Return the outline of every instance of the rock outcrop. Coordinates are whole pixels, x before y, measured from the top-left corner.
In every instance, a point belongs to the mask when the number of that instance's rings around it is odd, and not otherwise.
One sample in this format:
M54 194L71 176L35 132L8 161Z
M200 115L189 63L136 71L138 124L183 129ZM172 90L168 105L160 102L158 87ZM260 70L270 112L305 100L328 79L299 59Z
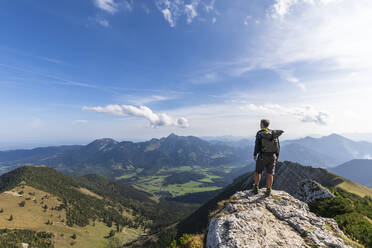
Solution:
M261 189L259 194L255 195L251 190L238 191L227 200L220 203L220 208L210 220L207 237L207 248L246 248L282 247L353 247L353 243L349 240L337 226L336 222L332 219L319 217L310 211L307 204L293 197L286 192L274 190L271 197L264 197L264 189Z
M300 200L309 203L320 199L331 198L335 196L326 188L321 185L317 182L312 180L305 180L299 183L299 191L293 196Z

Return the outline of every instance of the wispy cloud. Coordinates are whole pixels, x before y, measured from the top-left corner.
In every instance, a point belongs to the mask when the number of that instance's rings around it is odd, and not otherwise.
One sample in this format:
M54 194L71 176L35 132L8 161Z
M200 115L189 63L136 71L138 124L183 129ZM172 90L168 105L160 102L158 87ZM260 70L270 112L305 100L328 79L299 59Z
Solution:
M146 105L150 103L165 101L173 100L177 98L178 97L174 92L173 94L175 95L171 96L157 95L147 95L143 96L139 95L124 95L120 96L117 100L124 103L128 103L136 105Z
M191 4L187 4L184 6L186 15L187 17L187 23L192 23L192 21L198 14L196 10L197 6L198 8L199 0L193 0Z
M372 10L372 2L367 0L354 1L338 0L278 0L274 7L275 12L283 18L269 18L266 29L262 34L261 39L265 41L260 50L266 52L254 54L260 58L255 61L257 66L276 67L286 64L306 61L311 62L316 62L328 60L336 69L355 69L370 68L372 65L371 54L372 56L372 33L365 30L369 30L369 25L372 21L371 8ZM289 12L290 8L294 12Z
M39 57L42 59L49 62L57 64L64 64L64 62L60 60L53 58L43 57Z
M0 66L6 68L14 70L28 73L32 74L45 78L49 79L47 83L54 84L70 86L73 86L91 88L98 88L98 86L91 84L83 82L76 81L63 78L56 76L43 73L30 70L26 70L22 68L14 66L4 65L6 64L0 64Z
M258 112L266 114L281 115L290 115L296 118L303 122L319 124L320 125L327 125L331 118L330 114L324 111L320 111L316 109L311 105L300 107L285 107L278 104L257 105L253 104L247 104L241 108L251 111Z
M166 9L161 10L161 12L162 12L165 19L167 20L171 27L174 27L175 26L175 22L172 16L172 14L170 10L166 8Z
M110 25L108 20L104 18L96 18L97 23L104 27L109 27Z
M282 17L289 13L291 9L293 6L303 4L313 5L314 4L321 4L325 5L332 2L338 1L340 0L276 0L271 10L272 14L272 17Z
M95 3L97 7L109 13L113 14L117 12L118 10L118 4L114 1L116 0L95 0Z
M196 17L202 12L212 20L212 24L216 22L216 18L215 16L217 12L215 9L215 0L187 0L189 1L181 0L155 0L156 5L158 9L163 15L164 19L168 22L171 27L175 27L177 22L180 17L186 17L186 23L191 24ZM205 18L200 18L200 20L205 20Z
M146 119L150 122L150 126L154 128L164 126L173 126L183 128L190 127L187 119L183 117L179 118L174 118L164 113L158 114L154 113L151 109L145 106L140 106L138 107L130 105L108 105L104 107L99 106L95 107L91 107L83 106L83 110L87 111L91 111L113 115L122 116L130 116L141 117Z
M110 14L114 14L122 10L132 11L133 7L133 3L132 1L122 0L94 0L95 5L100 9Z

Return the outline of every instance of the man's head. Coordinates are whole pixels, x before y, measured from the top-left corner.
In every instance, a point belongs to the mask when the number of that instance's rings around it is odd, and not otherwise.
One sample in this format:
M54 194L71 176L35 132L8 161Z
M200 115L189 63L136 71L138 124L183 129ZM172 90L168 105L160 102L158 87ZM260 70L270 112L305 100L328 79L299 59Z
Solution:
M262 119L260 123L260 127L263 128L268 128L270 124L270 121L267 119Z

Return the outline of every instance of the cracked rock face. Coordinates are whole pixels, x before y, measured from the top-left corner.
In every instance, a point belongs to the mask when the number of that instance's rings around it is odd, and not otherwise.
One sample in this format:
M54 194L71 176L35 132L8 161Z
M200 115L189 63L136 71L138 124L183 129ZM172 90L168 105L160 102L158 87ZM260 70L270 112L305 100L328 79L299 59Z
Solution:
M307 204L294 198L287 193L282 191L273 191L271 197L264 197L264 189L261 189L259 195L254 195L251 190L241 191L235 193L226 203L222 210L211 218L207 236L207 248L235 248L252 247L252 248L275 247L353 247L345 243L346 236L343 233L337 226L336 222L332 219L319 217L309 211Z
M296 198L308 203L312 202L316 200L335 197L329 190L321 185L315 181L311 180L305 180L299 183L299 189L298 193L294 195Z

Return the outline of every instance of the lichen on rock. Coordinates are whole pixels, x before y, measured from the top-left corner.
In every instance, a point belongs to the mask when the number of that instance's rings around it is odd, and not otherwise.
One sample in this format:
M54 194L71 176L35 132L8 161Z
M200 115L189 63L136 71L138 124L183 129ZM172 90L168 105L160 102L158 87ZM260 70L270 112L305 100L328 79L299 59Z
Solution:
M286 192L273 190L272 197L265 197L263 189L256 196L251 190L239 191L232 196L235 200L227 203L223 209L210 220L207 237L207 248L213 248L276 247L354 247L347 242L348 238L343 233L337 226L336 222L332 219L319 217L310 211L307 204L293 197ZM332 225L332 229L328 228Z

